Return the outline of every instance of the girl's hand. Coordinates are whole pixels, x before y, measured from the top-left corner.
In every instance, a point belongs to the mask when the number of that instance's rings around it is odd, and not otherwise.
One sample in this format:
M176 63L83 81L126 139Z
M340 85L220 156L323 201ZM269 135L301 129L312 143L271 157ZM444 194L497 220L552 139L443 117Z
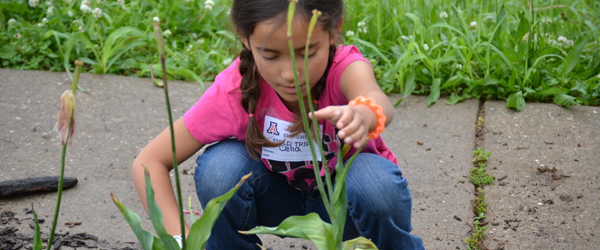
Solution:
M338 136L341 140L342 138L346 144L350 144L354 143L354 148L359 148L368 141L367 136L370 131L374 129L377 123L376 116L370 108L364 105L353 106L346 105L342 106L329 106L315 112L315 118L318 120L328 120L339 129ZM312 114L309 114L309 118L312 119Z

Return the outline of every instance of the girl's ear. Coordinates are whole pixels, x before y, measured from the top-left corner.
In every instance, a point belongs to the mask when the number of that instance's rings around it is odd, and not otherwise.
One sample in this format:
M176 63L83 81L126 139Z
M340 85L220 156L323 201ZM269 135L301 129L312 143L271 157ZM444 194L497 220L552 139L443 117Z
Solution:
M239 31L237 32L238 36L242 42L244 47L249 50L251 50L251 48L250 48L248 39L240 34Z
M342 19L336 24L335 29L336 32L330 36L330 43L333 45L340 40L340 36L343 23L343 16Z

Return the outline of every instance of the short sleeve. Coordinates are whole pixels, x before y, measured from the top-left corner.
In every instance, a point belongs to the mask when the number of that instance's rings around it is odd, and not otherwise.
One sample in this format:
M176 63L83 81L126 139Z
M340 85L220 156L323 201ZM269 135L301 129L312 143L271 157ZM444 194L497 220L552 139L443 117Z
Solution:
M201 97L183 116L184 122L186 127L193 136L201 143L206 144L231 138L244 139L248 120L242 117L248 117L245 110L241 104L241 93L240 88L241 76L238 71L239 59L236 59L229 68L220 73L216 78L214 82Z

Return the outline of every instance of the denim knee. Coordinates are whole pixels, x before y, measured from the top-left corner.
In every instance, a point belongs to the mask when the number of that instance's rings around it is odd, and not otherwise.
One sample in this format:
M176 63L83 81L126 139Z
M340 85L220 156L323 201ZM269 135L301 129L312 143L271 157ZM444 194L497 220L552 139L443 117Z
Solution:
M410 210L412 200L407 181L402 175L401 171L397 165L380 156L367 153L361 153L355 160L350 168L346 181L349 196L351 194L356 203L361 205L369 214L380 214L397 213L399 208Z
M208 147L203 154L199 155L196 161L197 165L195 169L194 178L198 197L202 202L207 201L217 196L224 194L236 185L244 175L253 172L253 177L266 170L261 161L253 159L248 153L243 142L235 140L227 140Z

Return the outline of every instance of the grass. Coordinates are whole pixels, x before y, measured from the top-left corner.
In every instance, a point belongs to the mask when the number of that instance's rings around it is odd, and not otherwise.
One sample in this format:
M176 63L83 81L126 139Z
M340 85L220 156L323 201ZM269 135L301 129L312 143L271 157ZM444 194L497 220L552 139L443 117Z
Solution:
M467 249L472 250L481 249L480 246L485 237L485 231L487 228L483 222L486 216L487 210L487 205L484 194L483 189L484 186L493 183L494 177L486 173L486 166L487 160L492 153L488 151L484 151L483 148L479 148L473 152L474 156L473 161L474 166L471 169L468 177L469 181L475 186L475 194L476 198L472 201L472 208L474 215L474 220L472 229L469 236L466 237L465 241L467 244ZM483 126L483 119L478 119L478 127Z
M573 105L600 105L600 2L593 0L476 0L426 0L392 0L372 1L346 0L346 17L341 36L344 44L355 44L372 63L380 86L389 93L428 95L428 105L433 105L443 96L449 96L448 103L453 104L469 98L505 100L508 107L522 111L526 102L550 102L566 107ZM72 70L69 62L78 58L86 62L86 72L150 77L150 64L154 63L155 72L159 72L156 49L152 44L152 19L157 16L165 33L168 58L167 71L172 78L199 82L210 81L236 57L241 45L230 24L228 13L232 0L214 0L214 4L203 0L158 0L90 1L90 11L84 11L79 0L57 0L52 2L0 0L0 67L57 71Z

